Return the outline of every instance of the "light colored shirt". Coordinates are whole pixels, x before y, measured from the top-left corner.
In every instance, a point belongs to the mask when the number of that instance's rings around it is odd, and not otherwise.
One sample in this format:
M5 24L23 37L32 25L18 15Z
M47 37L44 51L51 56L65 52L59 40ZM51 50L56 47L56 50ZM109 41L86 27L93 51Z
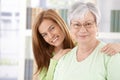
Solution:
M50 64L48 70L48 72L44 67L42 70L39 75L39 80L53 80L53 77L54 71L58 61L53 59L50 59Z
M76 56L76 52L78 47L73 48L71 51L60 59L56 67L56 69L54 75L54 80L120 80L120 54L117 54L112 56L108 56L108 55L103 53L100 51L103 46L105 46L105 43L101 42L99 44L89 56L84 60L80 62L78 62Z

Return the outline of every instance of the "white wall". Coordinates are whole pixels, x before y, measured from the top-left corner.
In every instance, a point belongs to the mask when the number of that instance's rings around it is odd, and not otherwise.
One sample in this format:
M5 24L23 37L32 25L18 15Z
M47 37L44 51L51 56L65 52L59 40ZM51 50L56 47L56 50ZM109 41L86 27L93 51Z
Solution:
M97 4L98 4L100 9L102 18L101 17L101 22L100 29L98 29L102 32L110 32L110 14L111 10L116 9L114 10L118 10L119 9L120 11L120 0L97 0Z

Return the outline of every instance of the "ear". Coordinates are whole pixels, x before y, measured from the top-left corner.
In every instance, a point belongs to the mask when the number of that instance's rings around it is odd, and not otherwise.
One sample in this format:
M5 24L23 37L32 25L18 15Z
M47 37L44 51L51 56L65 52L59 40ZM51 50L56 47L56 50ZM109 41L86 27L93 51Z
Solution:
M97 26L96 28L96 35L98 38L99 35L99 31Z

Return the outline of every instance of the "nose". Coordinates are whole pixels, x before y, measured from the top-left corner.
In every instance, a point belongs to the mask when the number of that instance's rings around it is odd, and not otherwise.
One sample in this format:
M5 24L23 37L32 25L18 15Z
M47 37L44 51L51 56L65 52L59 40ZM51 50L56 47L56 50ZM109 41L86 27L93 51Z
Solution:
M49 32L48 35L48 36L50 39L53 38L53 33Z
M85 27L83 26L82 26L79 31L80 32L82 33L87 31Z

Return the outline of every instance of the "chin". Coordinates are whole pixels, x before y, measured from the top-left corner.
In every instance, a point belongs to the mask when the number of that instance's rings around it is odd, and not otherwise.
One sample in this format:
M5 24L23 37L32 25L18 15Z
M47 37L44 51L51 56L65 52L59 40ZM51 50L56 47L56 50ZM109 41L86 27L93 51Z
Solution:
M57 43L53 45L57 47L61 45Z

